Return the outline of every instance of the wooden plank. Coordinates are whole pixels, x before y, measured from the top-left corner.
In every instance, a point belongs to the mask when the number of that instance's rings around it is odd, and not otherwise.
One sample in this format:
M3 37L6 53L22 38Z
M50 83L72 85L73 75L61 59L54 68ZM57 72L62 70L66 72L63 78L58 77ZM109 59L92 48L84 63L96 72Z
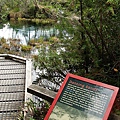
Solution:
M5 66L0 66L0 70L5 70L18 69L25 69L25 65L16 64L18 65Z
M25 97L25 87L26 69L26 59L24 59L24 58L12 55L3 54L1 55L0 53L0 120L17 120L18 114L20 110L20 107L24 105Z
M0 75L0 80L9 79L21 78L25 78L25 74L7 74L9 75L2 74L4 75Z
M1 93L0 96L0 102L4 102L7 101L5 102L12 101L23 101L24 99L25 93L23 92L18 92L14 93Z
M21 63L26 63L26 58L21 57L19 56L8 54L5 56L5 59L12 59L14 61L23 62Z
M25 79L12 79L8 80L0 80L0 86L6 86L9 85L7 86L16 85L21 85L25 84Z
M0 102L0 112L4 112L7 111L5 112L9 111L20 110L20 108L22 108L24 104L23 101L14 101L10 102Z
M52 103L53 100L56 95L56 92L51 91L41 87L42 86L35 85L34 84L30 85L27 89L27 93L28 92L39 97L44 99L51 103Z
M17 85L15 86L0 86L0 93L10 92L14 92L23 91L25 90L25 86L23 85Z
M4 66L13 65L19 65L17 64L21 65L24 63L22 63L10 60L3 60L5 61L0 61L0 66Z
M25 73L25 68L21 68L23 69L16 69L6 70L8 69L4 70L0 70L0 75L5 74L14 74L21 73Z
M0 57L4 58L3 57L6 59L9 59L17 61L24 63L26 62L26 58L25 58L18 56L10 54L0 54Z
M2 112L4 113L0 113L0 120L17 120L18 116L19 111L18 113L18 111L15 111L11 112L4 112L6 113Z

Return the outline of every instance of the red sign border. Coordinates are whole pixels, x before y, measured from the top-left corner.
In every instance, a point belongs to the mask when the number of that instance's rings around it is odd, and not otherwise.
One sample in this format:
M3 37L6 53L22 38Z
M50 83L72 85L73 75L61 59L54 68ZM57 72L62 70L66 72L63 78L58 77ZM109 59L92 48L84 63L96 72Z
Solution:
M69 78L70 77L74 78L78 80L79 80L93 84L103 87L110 89L114 91L109 103L103 118L103 120L107 120L108 118L113 105L117 94L119 89L118 87L113 86L103 83L93 80L83 77L79 76L69 73L68 73L65 78L63 82L61 87L60 88L55 98L54 99L54 100L47 113L44 119L44 120L48 120L49 117L57 102L62 92L62 91L66 84Z

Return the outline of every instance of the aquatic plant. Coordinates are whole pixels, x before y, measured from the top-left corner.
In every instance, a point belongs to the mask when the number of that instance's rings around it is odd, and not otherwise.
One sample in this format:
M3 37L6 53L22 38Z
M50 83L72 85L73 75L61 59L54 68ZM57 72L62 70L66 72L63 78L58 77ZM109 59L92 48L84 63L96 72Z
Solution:
M30 52L32 50L32 46L28 45L21 45L21 51L28 52Z

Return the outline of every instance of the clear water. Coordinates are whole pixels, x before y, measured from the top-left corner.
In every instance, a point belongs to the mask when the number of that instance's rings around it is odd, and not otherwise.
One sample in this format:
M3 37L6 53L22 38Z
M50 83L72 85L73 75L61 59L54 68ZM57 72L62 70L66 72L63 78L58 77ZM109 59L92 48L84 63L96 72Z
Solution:
M20 39L21 43L21 44L26 45L27 45L28 41L31 39L39 39L41 37L48 37L58 34L58 31L53 27L55 26L44 26L28 23L23 23L21 24L20 22L10 23L12 22L7 22L0 25L0 38L11 39Z

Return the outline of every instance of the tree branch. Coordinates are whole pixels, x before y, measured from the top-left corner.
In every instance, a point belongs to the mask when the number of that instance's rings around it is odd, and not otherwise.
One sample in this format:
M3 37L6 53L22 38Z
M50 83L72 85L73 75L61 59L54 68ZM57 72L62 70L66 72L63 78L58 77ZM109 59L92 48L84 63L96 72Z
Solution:
M103 52L103 46L105 49L110 59L113 58L114 59L114 56L112 55L112 52L109 52L109 49L107 47L105 41L103 40L103 36L102 36L102 28L100 29L100 31L98 29L94 21L94 20L92 20L92 17L91 20L100 38L102 43L102 52ZM101 32L100 32L101 31Z
M96 49L100 58L101 55L101 52L98 46L90 34L86 27L82 21L82 20L79 19L79 21L84 29L86 33L90 39L91 43L92 42Z

